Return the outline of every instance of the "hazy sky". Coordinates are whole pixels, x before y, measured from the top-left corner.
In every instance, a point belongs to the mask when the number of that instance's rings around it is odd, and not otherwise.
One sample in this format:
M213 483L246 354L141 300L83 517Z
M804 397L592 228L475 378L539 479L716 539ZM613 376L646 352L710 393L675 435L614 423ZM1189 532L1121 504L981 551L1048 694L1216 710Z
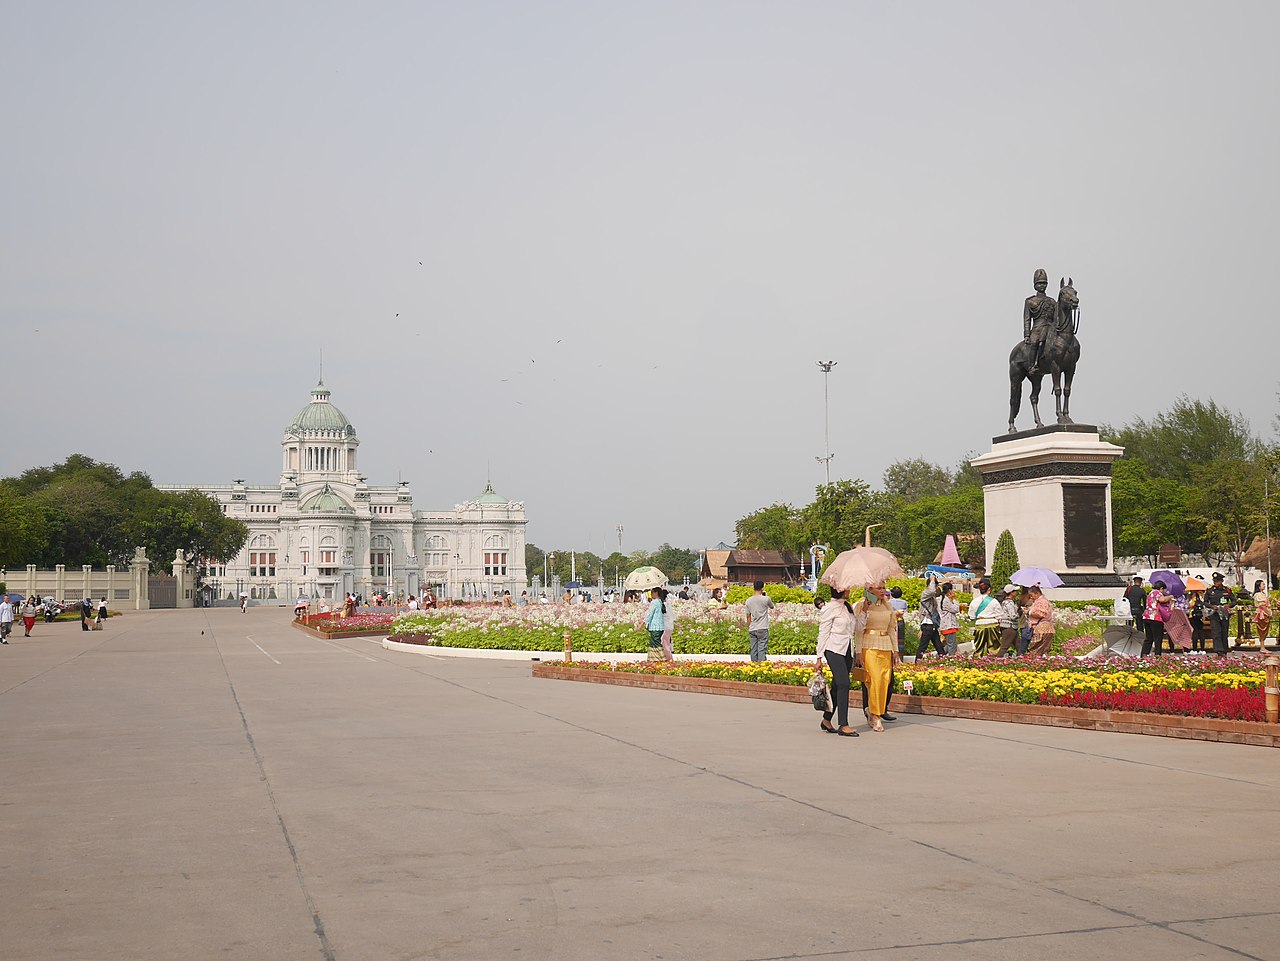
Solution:
M325 382L360 434L362 467L375 485L410 478L419 508L449 507L483 489L488 463L498 492L526 503L536 544L612 549L621 522L626 549L730 540L738 516L779 499L805 504L822 478L822 378L814 361L831 358L832 476L878 480L887 463L916 454L949 465L988 446L1007 421L1007 364L1035 267L1073 277L1081 299L1083 356L1072 402L1077 421L1118 423L1156 413L1182 393L1218 399L1269 435L1275 410L1280 141L1277 3L952 4L776 2L68 3L0 3L0 321L9 355L2 382L8 432L0 475L84 453L168 483L276 482L282 429L308 399L323 348Z

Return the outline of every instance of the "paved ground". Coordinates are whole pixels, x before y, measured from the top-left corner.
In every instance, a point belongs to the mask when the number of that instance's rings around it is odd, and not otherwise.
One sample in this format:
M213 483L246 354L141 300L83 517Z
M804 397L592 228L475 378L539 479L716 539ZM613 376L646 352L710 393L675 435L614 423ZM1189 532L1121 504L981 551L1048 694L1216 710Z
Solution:
M47 959L583 959L1062 959L1146 961L1280 957L1280 882L1275 835L1280 756L1270 749L943 719L903 719L887 733L847 740L819 734L813 711L792 705L531 679L527 664L435 658L386 652L367 639L325 643L292 630L282 609L133 613L84 635L76 624L44 626L0 651L0 955L8 961Z

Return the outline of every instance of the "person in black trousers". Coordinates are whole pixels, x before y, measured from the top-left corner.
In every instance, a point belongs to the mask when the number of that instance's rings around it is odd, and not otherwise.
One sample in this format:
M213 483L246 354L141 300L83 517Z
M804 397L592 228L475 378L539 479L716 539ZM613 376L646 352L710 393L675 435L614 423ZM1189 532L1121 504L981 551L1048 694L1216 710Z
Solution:
M1172 600L1171 596L1165 593L1166 586L1163 581L1155 581L1147 600L1149 609L1145 611L1143 623L1145 636L1140 656L1145 657L1153 651L1157 657L1163 654L1164 623L1161 617L1160 604L1170 604Z
M1147 593L1142 587L1143 579L1139 576L1134 576L1131 584L1126 590L1123 595L1128 602L1132 618L1133 631L1143 633L1143 618Z
M919 609L921 615L920 634L916 655L917 663L928 653L930 645L934 646L939 657L945 653L945 647L939 633L938 624L939 613L938 602L939 590L936 575L931 574L921 597Z
M1216 571L1213 576L1213 586L1208 589L1205 596L1205 604L1209 611L1208 615L1213 638L1214 652L1221 657L1228 653L1228 628L1233 600L1230 590L1224 586L1224 576Z

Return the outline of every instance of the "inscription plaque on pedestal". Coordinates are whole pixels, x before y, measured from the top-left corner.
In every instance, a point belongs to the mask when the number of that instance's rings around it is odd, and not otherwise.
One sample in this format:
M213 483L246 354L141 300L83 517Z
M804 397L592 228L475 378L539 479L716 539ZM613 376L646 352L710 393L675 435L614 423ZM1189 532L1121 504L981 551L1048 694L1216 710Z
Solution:
M1109 563L1106 487L1096 484L1062 484L1063 500L1064 558L1068 568L1085 567L1103 567Z

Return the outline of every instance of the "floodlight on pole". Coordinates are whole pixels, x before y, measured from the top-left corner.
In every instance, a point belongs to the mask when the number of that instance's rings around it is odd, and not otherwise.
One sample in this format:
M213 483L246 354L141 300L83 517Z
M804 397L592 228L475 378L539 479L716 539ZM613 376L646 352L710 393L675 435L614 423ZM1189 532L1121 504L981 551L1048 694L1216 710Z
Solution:
M833 367L837 365L837 361L829 360L816 362L824 375L824 455L814 458L819 462L824 464L825 474L825 483L830 486L830 462L834 455L830 450L829 433L829 375Z

